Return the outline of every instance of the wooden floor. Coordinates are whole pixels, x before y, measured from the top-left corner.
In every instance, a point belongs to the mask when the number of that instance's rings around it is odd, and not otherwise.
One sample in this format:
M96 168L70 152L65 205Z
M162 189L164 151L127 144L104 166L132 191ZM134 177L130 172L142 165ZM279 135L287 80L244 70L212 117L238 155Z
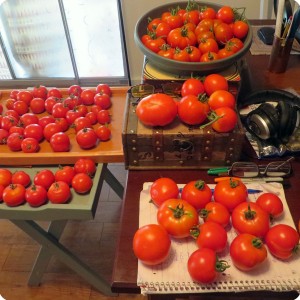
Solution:
M45 300L49 299L76 300L88 300L131 299L140 300L146 298L140 295L120 295L117 297L108 297L103 295L92 287L78 275L59 261L54 258L52 258L50 263L39 287L29 287L27 283L31 269L39 250L39 245L14 225L6 220L0 220L0 295L7 300L14 300L18 299L27 300ZM109 187L104 181L104 183L94 221L69 221L61 239L62 243L69 248L85 262L91 266L105 278L110 282L112 271L115 244L118 232L120 212L122 201ZM112 164L108 166L121 183L125 184L126 173L123 164ZM47 222L43 222L41 226L47 226Z

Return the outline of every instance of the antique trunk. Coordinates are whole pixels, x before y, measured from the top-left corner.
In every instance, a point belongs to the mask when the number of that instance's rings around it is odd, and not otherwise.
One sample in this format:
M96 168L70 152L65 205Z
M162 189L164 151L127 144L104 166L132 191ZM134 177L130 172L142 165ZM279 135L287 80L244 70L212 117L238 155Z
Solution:
M131 97L128 92L127 98L124 121L122 134L123 148L125 159L125 165L127 169L203 169L211 167L230 165L235 161L239 160L244 140L244 130L240 122L232 132L228 133L217 133L209 126L203 129L198 126L188 126L182 123L179 119L175 119L170 125L162 127L152 127L144 126L137 118L135 110L137 104L136 99Z

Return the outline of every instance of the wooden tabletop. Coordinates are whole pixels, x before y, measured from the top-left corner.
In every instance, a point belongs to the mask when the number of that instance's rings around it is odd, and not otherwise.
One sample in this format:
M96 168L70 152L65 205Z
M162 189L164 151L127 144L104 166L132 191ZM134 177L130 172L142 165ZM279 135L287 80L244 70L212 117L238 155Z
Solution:
M80 148L75 139L75 131L73 128L69 128L67 132L70 138L71 148L69 152L53 152L49 143L45 140L40 143L40 151L36 153L24 153L21 151L13 152L8 149L7 145L0 145L0 165L48 165L52 164L56 165L61 164L72 164L80 157L87 157L91 158L98 163L104 163L123 162L124 160L122 140L122 135L123 117L125 108L126 98L128 87L124 86L125 87L111 87L112 91L112 105L109 109L111 117L111 123L108 125L112 132L110 141L101 142L94 148L86 150ZM10 90L2 90L0 93L0 103L2 103L5 110L5 100L9 98ZM64 98L67 94L67 89L61 89ZM39 117L46 115L46 113L42 113Z
M135 171L129 170L125 194L124 196L120 230L118 244L117 243L114 271L112 281L112 289L114 292L139 293L140 290L136 283L137 277L137 260L132 251L132 241L134 233L138 229L139 201L140 193L144 182L152 182L160 177L170 177L179 183L185 183L200 178L204 180L208 183L213 183L213 177L207 175L205 170L155 170ZM251 90L262 89L271 89L280 88L282 89L290 87L300 92L299 80L300 74L300 56L291 56L288 67L285 73L279 74L270 73L267 69L268 61L268 55L260 55L252 56L249 52L244 63L245 69L242 75L242 80L245 84L241 93L248 94ZM300 165L300 157L296 157L292 164L294 172L289 179L289 185L285 187L285 194L294 222L298 224L300 217L300 203L299 199L300 189L299 181ZM242 155L242 159L257 161L249 150L249 146L246 142ZM225 293L223 299L236 299L235 295ZM259 296L265 296L269 299L274 299L271 292L264 293ZM253 293L246 294L241 299L253 299ZM285 293L286 299L295 299L289 293ZM158 299L172 299L166 295ZM208 299L203 296L200 299ZM210 299L215 299L213 295ZM264 160L265 163L269 160Z

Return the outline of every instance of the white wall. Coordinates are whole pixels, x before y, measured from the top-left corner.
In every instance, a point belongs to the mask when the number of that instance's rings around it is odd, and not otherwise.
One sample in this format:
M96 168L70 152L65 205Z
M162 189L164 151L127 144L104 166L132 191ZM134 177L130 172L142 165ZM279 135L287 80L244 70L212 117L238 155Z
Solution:
M129 65L132 84L136 84L140 82L141 78L142 67L143 61L143 55L136 45L133 38L135 25L138 19L148 11L151 9L166 3L171 3L175 1L167 0L163 1L159 0L121 0L123 17L124 18L125 34L127 46ZM264 19L272 17L272 10L273 0L226 0L226 5L229 5L233 7L246 7L246 17L249 19ZM224 4L225 2L221 0L217 0L213 1L209 1L218 4Z

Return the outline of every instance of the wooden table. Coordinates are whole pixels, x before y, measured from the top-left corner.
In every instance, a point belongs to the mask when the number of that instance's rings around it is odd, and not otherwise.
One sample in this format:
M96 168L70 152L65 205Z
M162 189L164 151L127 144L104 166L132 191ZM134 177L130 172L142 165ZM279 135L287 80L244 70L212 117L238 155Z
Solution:
M208 183L213 183L213 177L209 176L204 170L155 170L135 171L129 170L128 175L123 204L119 237L116 252L114 271L112 281L112 291L120 293L140 293L140 289L137 285L137 260L132 251L132 241L134 233L138 229L139 201L140 193L144 182L152 182L158 178L163 177L170 177L179 183L185 183L200 178L204 180ZM291 87L300 93L299 76L300 78L300 60L299 56L291 56L288 67L286 72L281 74L275 74L268 72L267 68L268 60L268 56L264 55L254 56L248 53L244 62L244 67L242 71L242 81L245 82L241 94L247 94L250 90L263 89L285 88ZM179 298L202 299L251 299L255 298L262 299L295 299L299 293L293 292L288 292L281 294L270 292L242 292L244 293L202 294L193 295L187 294L178 296ZM292 164L294 172L289 179L289 185L285 190L286 197L294 222L298 224L300 217L300 203L299 199L300 189L299 181L300 165L300 157L296 157ZM252 152L249 148L249 144L245 142L242 159L257 161L254 157ZM175 295L151 295L148 299L175 299Z
M11 171L24 168L24 170L32 173L31 179L35 173L44 168L57 168L59 164L74 164L79 157L88 157L98 164L96 175L94 179L92 197L82 197L74 194L71 202L67 204L57 205L49 203L37 208L32 208L27 204L16 207L10 208L4 204L0 204L0 218L9 220L35 240L41 245L40 251L38 255L30 277L28 283L34 286L39 285L44 272L52 255L54 255L76 272L97 289L101 292L107 295L114 295L111 291L110 284L97 272L87 265L59 242L61 236L68 221L69 220L90 220L94 218L103 182L106 181L119 197L123 197L124 188L115 177L108 168L108 163L124 162L122 141L121 137L126 94L128 87L112 87L112 100L113 104L110 110L112 118L112 122L110 126L112 133L111 141L99 143L95 148L88 150L82 150L76 143L75 138L74 129L70 128L67 133L69 134L71 142L71 152L53 152L48 142L44 141L40 144L41 148L39 152L35 153L29 153L13 152L8 149L6 145L0 145L0 153L1 151L0 164L0 168L11 168ZM4 103L8 97L9 91L0 91L0 101ZM44 229L36 222L41 220L50 222L48 229ZM66 90L63 90L63 95L66 96Z

